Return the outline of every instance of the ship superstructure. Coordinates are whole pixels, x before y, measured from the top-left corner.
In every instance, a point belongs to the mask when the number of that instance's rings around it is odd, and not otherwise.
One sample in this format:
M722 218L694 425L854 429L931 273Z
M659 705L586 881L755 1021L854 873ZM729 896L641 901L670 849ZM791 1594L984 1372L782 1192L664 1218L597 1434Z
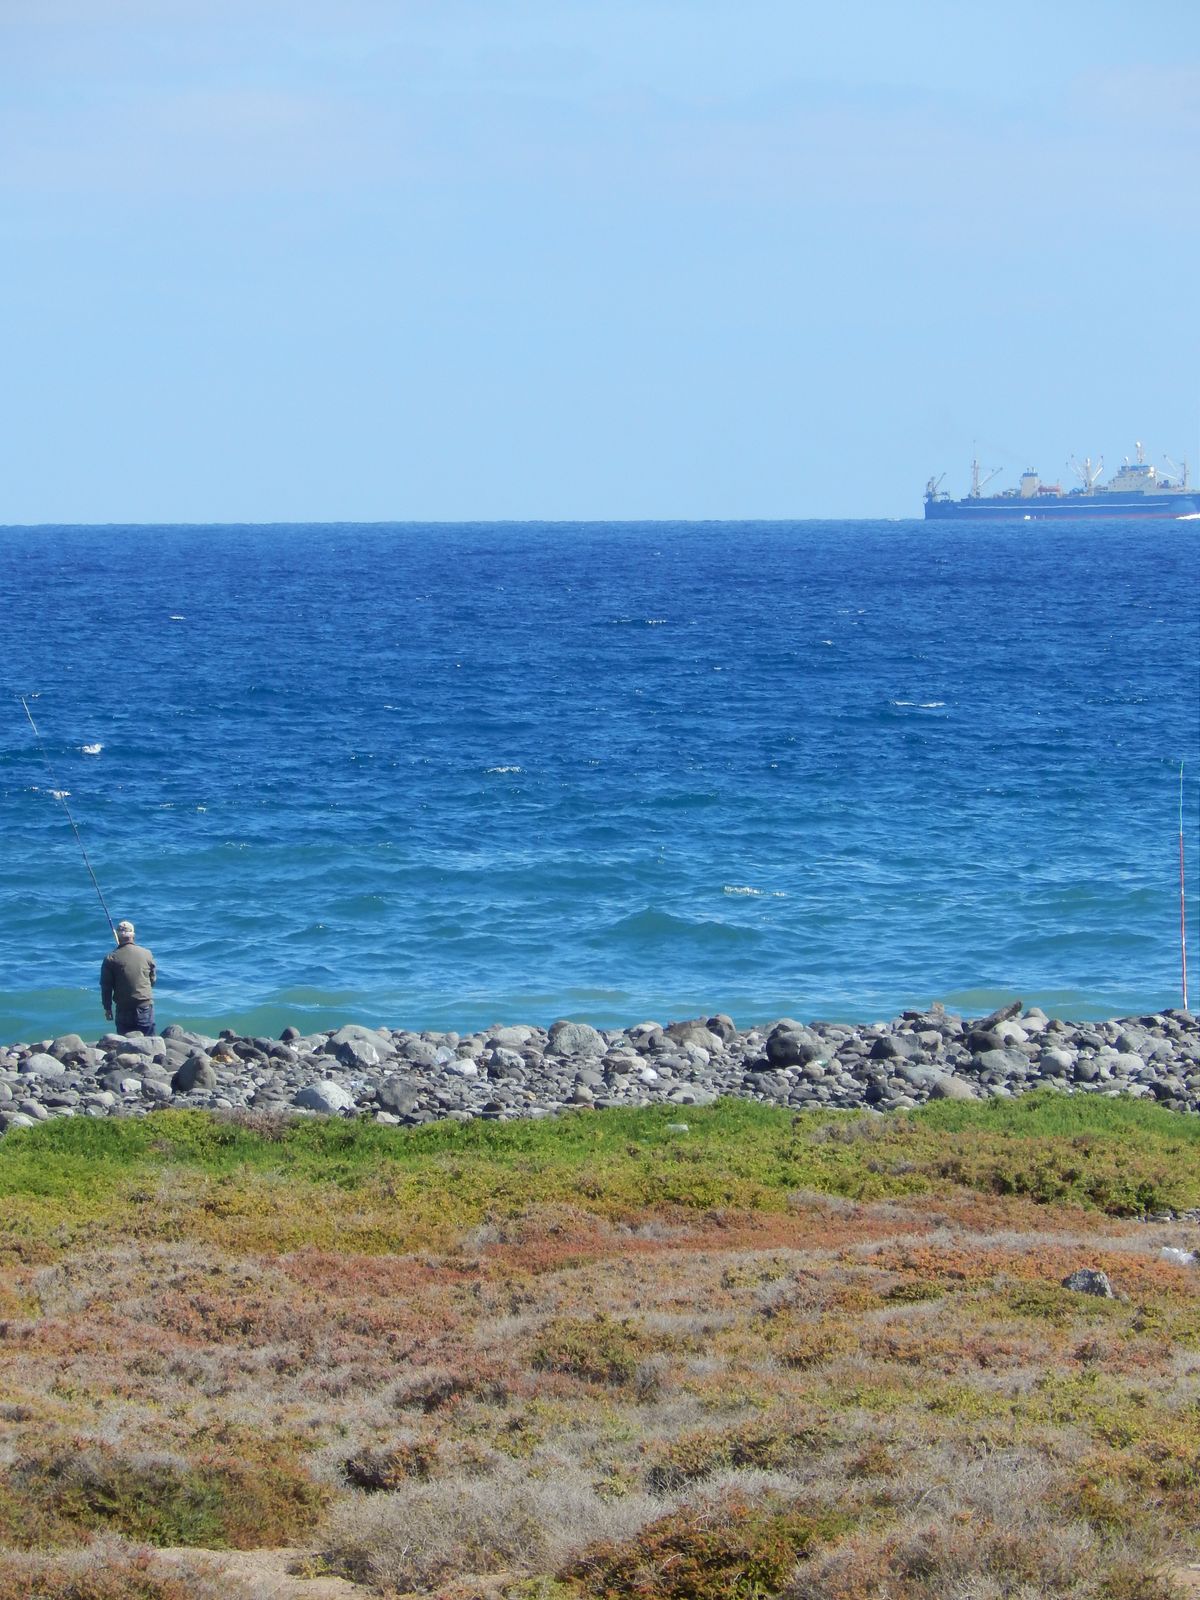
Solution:
M971 490L965 498L955 499L941 489L942 478L931 478L926 485L924 506L926 519L1036 520L1062 518L1175 518L1200 516L1200 491L1190 487L1187 462L1179 469L1169 462L1165 473L1146 461L1143 445L1138 441L1134 460L1127 459L1106 484L1098 481L1103 470L1102 458L1094 466L1090 458L1071 464L1081 483L1067 490L1059 483L1044 482L1034 468L1025 469L1017 486L988 496L981 491L999 469L985 473L978 460L972 461Z

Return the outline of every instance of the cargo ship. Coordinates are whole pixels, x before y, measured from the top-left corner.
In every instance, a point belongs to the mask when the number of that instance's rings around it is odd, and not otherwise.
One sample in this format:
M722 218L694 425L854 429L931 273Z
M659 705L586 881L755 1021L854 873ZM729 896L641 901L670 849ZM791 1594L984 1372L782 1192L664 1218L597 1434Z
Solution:
M1135 460L1128 459L1107 483L1099 483L1104 461L1093 465L1089 459L1071 465L1081 482L1065 490L1060 483L1045 483L1034 469L1025 470L1017 487L986 496L981 492L998 470L985 474L977 459L972 464L971 488L968 496L957 500L941 490L942 478L930 479L925 489L924 512L926 519L1001 520L1076 520L1149 518L1172 519L1200 517L1200 492L1189 487L1187 464L1166 474L1147 462L1141 442L1137 443Z

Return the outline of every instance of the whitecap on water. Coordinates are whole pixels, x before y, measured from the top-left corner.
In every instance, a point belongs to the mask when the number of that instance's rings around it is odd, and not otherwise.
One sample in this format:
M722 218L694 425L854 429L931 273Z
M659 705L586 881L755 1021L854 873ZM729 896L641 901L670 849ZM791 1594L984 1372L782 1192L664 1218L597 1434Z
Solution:
M100 742L93 744L87 744L79 747L82 754L93 756L97 755L102 751L103 746Z
M490 767L484 770L489 774L518 774L523 772L523 768L517 765L503 765Z
M786 893L782 891L768 891L750 886L725 884L723 888L723 893L732 896L764 897L777 898L786 898Z

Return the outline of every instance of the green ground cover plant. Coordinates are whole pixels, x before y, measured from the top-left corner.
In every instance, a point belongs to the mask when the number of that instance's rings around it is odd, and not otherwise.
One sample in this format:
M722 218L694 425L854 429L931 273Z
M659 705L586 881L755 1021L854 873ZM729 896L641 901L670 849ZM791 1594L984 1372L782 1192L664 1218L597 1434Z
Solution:
M55 1600L205 1600L254 1592L211 1567L214 1551L299 1546L311 1571L355 1583L361 1596L440 1595L445 1600L603 1600L732 1594L748 1600L1169 1600L1200 1551L1200 1270L1178 1254L1200 1245L1197 1221L1146 1218L1200 1206L1200 1123L1147 1104L1038 1093L1016 1102L939 1103L907 1115L793 1114L747 1102L570 1115L548 1121L394 1129L355 1119L262 1119L164 1111L141 1120L61 1119L0 1139L0 1590ZM1107 1272L1114 1299L1071 1292L1061 1282L1078 1265ZM192 1547L199 1565L156 1566L158 1547Z
M309 1118L255 1127L252 1117L222 1119L200 1112L166 1112L142 1119L64 1119L8 1134L0 1144L0 1196L6 1213L0 1245L19 1253L76 1243L92 1232L122 1228L167 1238L216 1232L261 1248L333 1243L364 1251L430 1243L487 1220L521 1214L533 1204L583 1204L596 1215L618 1221L648 1209L780 1211L797 1190L868 1200L964 1188L1090 1207L1116 1216L1200 1205L1200 1123L1141 1102L1040 1092L1012 1101L933 1103L911 1114L886 1118L872 1113L792 1113L755 1103L729 1100L687 1111L687 1133L678 1133L678 1109L657 1107L502 1123L441 1123L414 1130L384 1128L370 1120Z

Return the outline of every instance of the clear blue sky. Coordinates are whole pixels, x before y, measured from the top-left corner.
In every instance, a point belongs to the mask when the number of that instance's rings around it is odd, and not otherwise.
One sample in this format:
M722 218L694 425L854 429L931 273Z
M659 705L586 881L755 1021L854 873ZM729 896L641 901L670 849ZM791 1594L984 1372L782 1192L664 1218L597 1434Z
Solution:
M945 469L948 489L964 493L974 440L987 465L1059 475L1072 453L1117 461L1142 437L1153 460L1186 455L1200 477L1200 382L1196 303L1200 256L1200 6L1193 0L844 0L834 5L795 0L2 0L0 8L0 301L4 322L0 431L0 522L918 515L925 477Z

